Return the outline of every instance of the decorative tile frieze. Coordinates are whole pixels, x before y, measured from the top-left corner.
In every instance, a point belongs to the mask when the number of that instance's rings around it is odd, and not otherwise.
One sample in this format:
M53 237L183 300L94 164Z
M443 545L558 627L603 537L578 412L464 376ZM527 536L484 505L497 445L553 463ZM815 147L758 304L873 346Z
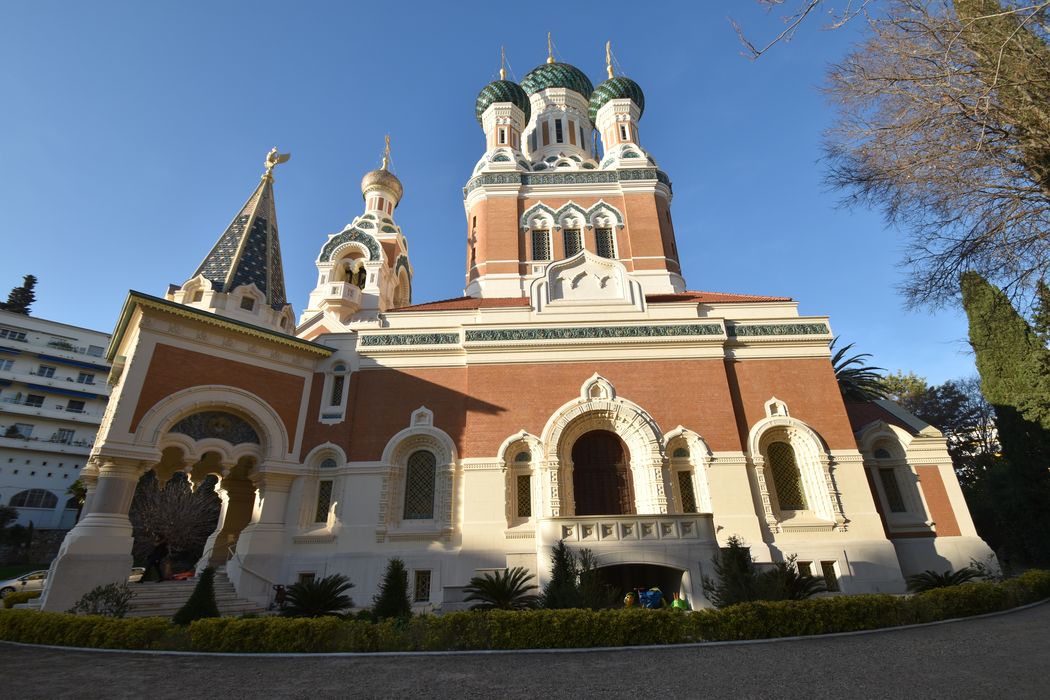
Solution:
M358 344L363 347L383 347L406 346L435 345L454 345L459 343L459 333L402 333L400 334L386 334L362 335Z
M728 324L727 329L729 336L736 337L796 336L801 335L826 335L831 333L825 323L794 323L792 324L764 324L744 325Z
M381 259L380 245L371 234L355 229L349 229L335 236L328 241L323 248L319 260L322 262L329 262L333 253L338 247L348 242L357 242L362 244L368 249L370 257L370 261L377 261Z
M722 335L722 325L714 323L703 324L615 326L578 327L530 328L518 328L465 330L466 342L501 342L598 339L712 336Z
M470 192L479 187L488 185L515 184L528 186L539 185L587 184L613 183L620 181L655 180L671 188L669 177L657 168L629 168L629 169L583 172L503 173L486 173L476 176L469 181L463 191L465 199Z

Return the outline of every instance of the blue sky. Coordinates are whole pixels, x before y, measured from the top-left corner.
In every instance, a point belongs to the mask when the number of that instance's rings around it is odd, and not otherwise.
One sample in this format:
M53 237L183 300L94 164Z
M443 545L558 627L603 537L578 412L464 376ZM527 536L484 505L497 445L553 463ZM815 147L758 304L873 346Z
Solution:
M604 41L611 39L621 71L641 84L647 98L639 137L674 182L673 212L679 248L689 289L793 296L803 314L830 315L833 330L885 368L912 370L934 382L974 374L963 315L958 310L907 311L897 291L904 234L886 228L878 212L842 209L822 181L820 135L835 115L819 90L827 64L841 58L861 27L822 32L820 19L758 62L746 59L726 16L732 15L757 37L772 36L783 24L750 0L706 0L702 3L562 2L555 18L540 9L488 3L196 2L37 2L0 5L0 141L4 155L0 175L0 294L31 273L39 276L34 316L111 331L128 288L162 296L167 284L187 280L258 181L265 154L273 144L294 156L277 170L277 207L289 299L298 314L316 280L314 261L323 242L361 212L360 177L378 164L384 133L392 134L394 169L406 187L396 218L411 243L415 302L462 295L465 229L461 190L485 145L473 111L477 92L498 74L500 44L505 45L513 77L518 79L545 59L546 31L553 32L557 58L582 68L596 84L604 78Z

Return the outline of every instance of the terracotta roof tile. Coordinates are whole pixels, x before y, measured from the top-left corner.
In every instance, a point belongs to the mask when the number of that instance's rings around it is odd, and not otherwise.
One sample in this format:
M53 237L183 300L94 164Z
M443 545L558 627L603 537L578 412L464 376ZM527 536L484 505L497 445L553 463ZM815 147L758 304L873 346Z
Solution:
M520 307L529 307L531 302L528 297L494 298L461 297L430 302L390 309L387 313L393 313L407 311L448 311L475 310L481 308Z
M670 303L683 302L706 303L742 303L765 302L793 301L790 297L747 295L698 291L688 291L677 294L665 294L647 295L646 300L650 303Z

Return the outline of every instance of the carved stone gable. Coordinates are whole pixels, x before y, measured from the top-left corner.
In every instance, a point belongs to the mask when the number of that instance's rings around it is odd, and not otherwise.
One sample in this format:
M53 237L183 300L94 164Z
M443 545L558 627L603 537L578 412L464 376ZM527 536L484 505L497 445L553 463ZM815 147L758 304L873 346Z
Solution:
M615 260L599 257L585 250L569 258L552 263L547 266L544 276L533 283L532 294L537 310L549 305L558 307L575 306L616 305L631 305L641 308L642 294L639 284L631 279L623 265Z

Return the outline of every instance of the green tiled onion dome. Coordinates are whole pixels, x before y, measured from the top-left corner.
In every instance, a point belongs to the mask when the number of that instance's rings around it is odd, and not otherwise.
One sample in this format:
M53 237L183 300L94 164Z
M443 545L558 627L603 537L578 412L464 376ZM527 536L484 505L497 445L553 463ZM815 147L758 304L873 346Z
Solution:
M575 91L587 99L593 91L593 85L587 76L579 69L569 64L556 62L542 64L529 72L520 83L526 94L531 95L547 88L554 87L566 88Z
M482 117L486 109L494 103L509 102L519 107L524 112L526 124L529 120L531 112L530 100L521 86L514 82L501 79L486 85L479 94L476 101L476 117L478 122L482 124Z
M644 111L645 103L643 91L636 82L623 76L614 76L599 85L590 96L589 117L594 123L597 113L609 100L625 98L631 99L640 109L639 118Z

